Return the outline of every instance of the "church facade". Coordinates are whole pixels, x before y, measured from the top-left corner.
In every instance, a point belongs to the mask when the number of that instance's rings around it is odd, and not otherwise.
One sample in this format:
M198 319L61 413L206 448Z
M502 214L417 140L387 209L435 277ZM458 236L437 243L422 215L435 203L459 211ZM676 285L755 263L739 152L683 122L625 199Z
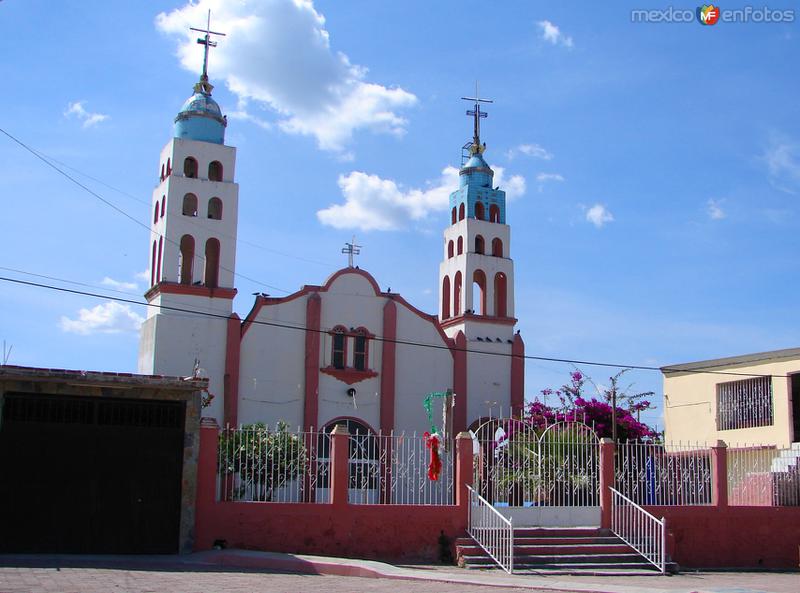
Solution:
M206 71L175 119L174 133L161 152L159 181L153 193L149 251L151 285L145 296L152 306L142 327L138 367L142 374L191 376L198 363L209 377L209 390L215 397L206 412L224 426L260 422L272 425L281 420L304 429L327 427L346 420L354 429L421 432L430 428L422 404L427 393L451 390L455 395L452 411L452 431L465 430L487 415L521 411L524 397L524 342L515 330L513 261L510 256L510 228L506 221L505 192L492 186L493 172L484 159L477 114L468 159L460 169L460 186L451 193L449 224L444 231L443 256L439 269L439 315L423 313L396 292L382 291L372 274L351 265L334 273L321 284L308 285L285 297L256 296L251 310L242 318L234 312L238 195L235 179L236 149L223 143L228 122L215 102Z

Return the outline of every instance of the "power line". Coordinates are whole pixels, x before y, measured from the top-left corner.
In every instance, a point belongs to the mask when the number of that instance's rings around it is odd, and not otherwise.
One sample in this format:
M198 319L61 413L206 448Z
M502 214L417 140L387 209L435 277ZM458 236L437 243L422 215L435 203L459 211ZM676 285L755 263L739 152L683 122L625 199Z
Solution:
M48 166L94 197L137 225L142 227L176 246L180 248L179 243L154 230L148 225L145 224L96 192L79 181L65 171L49 161L36 151L8 132L4 129L0 127L0 131L10 139L21 147L32 154ZM291 291L265 283L249 277L220 265L220 269L230 272L235 276L280 292L290 293Z
M788 375L745 373L730 371L720 371L696 369L690 370L666 367L658 367L643 365L611 363L595 361L530 355L523 355L522 359L580 365L661 372L672 371L690 374L707 374L750 377L770 377L787 378ZM167 305L160 305L136 300L90 292L0 276L1 281L95 298L101 298L135 305L159 308L165 310L228 320L229 316L222 314L200 311ZM422 347L440 350L455 351L491 356L514 357L513 354L468 349L428 343L374 336L370 338L376 341L416 347ZM249 323L266 326L324 334L330 333L330 328L313 329L301 324L294 325L279 322L253 319Z

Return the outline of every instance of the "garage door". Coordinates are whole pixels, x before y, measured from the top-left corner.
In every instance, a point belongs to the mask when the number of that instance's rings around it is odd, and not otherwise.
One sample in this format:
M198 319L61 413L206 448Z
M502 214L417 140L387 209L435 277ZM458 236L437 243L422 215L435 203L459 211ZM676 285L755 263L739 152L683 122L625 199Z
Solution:
M185 403L181 402L5 393L0 421L0 552L104 553L178 553Z

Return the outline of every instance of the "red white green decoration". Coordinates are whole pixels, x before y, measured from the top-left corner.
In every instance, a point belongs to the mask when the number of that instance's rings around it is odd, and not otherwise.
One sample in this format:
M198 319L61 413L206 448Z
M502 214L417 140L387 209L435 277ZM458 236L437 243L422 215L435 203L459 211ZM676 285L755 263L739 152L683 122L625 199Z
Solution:
M423 406L426 411L427 417L430 427L430 432L424 432L425 443L430 451L430 460L428 470L428 478L433 481L437 481L441 472L442 468L441 456L442 452L442 434L434 423L432 406L434 398L444 398L445 402L443 412L443 428L446 432L449 416L449 411L455 405L454 395L450 389L444 392L433 392L426 395L423 401Z

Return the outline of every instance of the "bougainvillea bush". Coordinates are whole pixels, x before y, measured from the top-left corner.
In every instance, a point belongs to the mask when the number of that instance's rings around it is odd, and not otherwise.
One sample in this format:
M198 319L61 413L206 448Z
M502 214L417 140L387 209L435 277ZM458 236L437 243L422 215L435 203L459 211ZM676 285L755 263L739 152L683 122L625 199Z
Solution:
M654 395L652 392L628 393L628 388L620 389L619 380L628 369L624 369L609 379L610 387L598 389L598 397L588 397L584 392L586 383L591 381L585 374L578 370L570 373L570 382L556 389L547 388L541 391L543 401L537 400L527 405L525 420L538 433L556 422L583 422L594 428L599 437L613 437L612 401L615 397L617 402L616 413L618 440L647 440L656 439L658 435L654 429L636 419L636 413L652 408L650 401L644 398ZM559 404L551 406L544 402L555 397Z

